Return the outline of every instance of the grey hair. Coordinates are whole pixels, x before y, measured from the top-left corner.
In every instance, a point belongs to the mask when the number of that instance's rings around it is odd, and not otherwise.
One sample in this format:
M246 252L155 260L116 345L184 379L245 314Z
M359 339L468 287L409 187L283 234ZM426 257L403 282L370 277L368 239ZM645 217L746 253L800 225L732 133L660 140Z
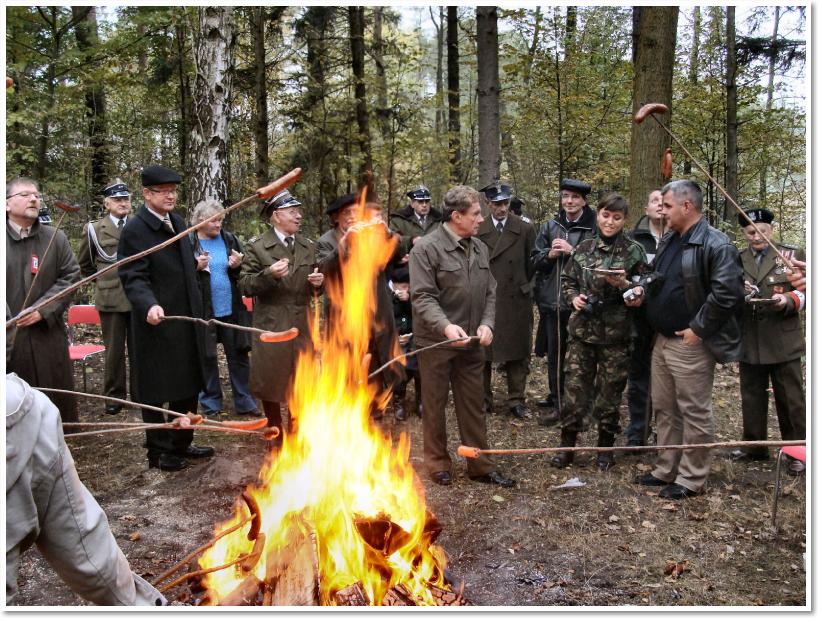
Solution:
M6 198L9 198L14 192L16 188L20 185L26 184L30 184L34 186L39 191L39 185L37 181L29 177L23 176L18 176L7 182L6 187Z
M210 198L212 199L206 199L198 203L193 209L189 219L190 224L193 225L199 224L214 214L223 210L222 206L216 199Z
M451 188L447 191L443 197L442 211L443 215L443 221L446 222L450 221L452 213L456 211L464 214L473 204L479 202L480 194L478 191L471 187L463 185L459 185Z
M670 182L664 186L661 190L663 196L669 192L673 192L673 197L679 201L686 199L690 201L695 207L698 212L702 212L703 200L703 194L701 189L694 181L682 179Z

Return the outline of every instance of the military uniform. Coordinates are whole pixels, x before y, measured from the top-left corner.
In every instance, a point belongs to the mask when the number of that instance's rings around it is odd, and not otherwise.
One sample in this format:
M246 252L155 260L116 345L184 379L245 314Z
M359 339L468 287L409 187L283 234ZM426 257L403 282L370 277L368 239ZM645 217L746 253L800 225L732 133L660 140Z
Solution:
M486 360L484 375L484 394L486 405L490 407L492 403L491 382L491 363L505 363L509 408L525 405L525 388L529 371L529 361L533 328L532 285L531 281L534 271L530 258L536 235L535 227L526 223L518 216L509 212L498 231L491 217L486 218L480 226L477 236L488 248L491 272L497 284L495 316L506 320L497 326L492 344L485 348ZM490 195L489 200L505 200L498 197L510 197L510 192Z
M568 322L569 345L565 363L566 384L565 401L561 422L564 431L578 432L583 430L583 420L593 396L594 405L592 414L598 425L601 441L605 440L604 446L612 446L614 436L619 433L619 407L627 379L631 325L631 316L623 298L623 289L610 286L604 277L592 272L595 268L624 269L626 279L650 272L644 248L620 232L610 241L598 235L580 243L563 271L562 282L563 295L568 305L579 294L587 294L590 310L574 311ZM596 378L595 393L591 389L591 381Z
M403 209L392 214L389 220L389 228L400 236L400 244L406 254L413 248L413 239L426 235L435 229L442 220L442 213L431 206L427 215L421 218L409 204ZM407 193L409 197L413 199L417 197L430 200L430 193L422 185L419 189Z
M783 440L805 439L805 391L803 381L801 358L805 351L805 342L799 314L802 299L789 282L783 262L767 245L758 262L756 254L750 247L740 251L745 280L758 287L760 291L746 305L743 322L743 357L740 363L740 385L743 420L743 440L767 440L767 425L769 400L768 387L772 385L781 436ZM788 294L785 308L778 309L769 304L755 301L767 299L777 293ZM780 249L787 258L805 259L804 252L782 244ZM748 456L755 458L768 458L767 448L748 450Z
M104 374L104 395L111 397L123 399L127 398L126 364L126 346L129 339L128 331L131 307L117 272L113 270L95 280L94 302L100 316L103 340L106 347ZM78 259L83 276L89 276L117 261L117 250L122 229L127 221L127 217L118 220L121 224L116 224L111 216L107 215L101 219L87 224L84 228L84 235L79 248ZM127 195L111 194L105 196L129 196Z

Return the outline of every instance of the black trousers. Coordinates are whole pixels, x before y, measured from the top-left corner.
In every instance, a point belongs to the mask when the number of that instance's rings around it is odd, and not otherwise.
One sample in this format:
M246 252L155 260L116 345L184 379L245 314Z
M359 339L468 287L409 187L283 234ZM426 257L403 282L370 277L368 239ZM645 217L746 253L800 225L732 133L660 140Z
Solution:
M193 430L146 429L146 437L147 455L150 459L164 453L184 454L193 441ZM168 410L184 414L189 412L196 413L198 406L198 399L196 394L190 397L168 403ZM173 417L152 410L142 409L142 418L145 423L163 424ZM153 406L162 407L163 403L148 403Z
M571 314L570 310L557 311L552 310L545 313L542 317L544 324L547 347L546 353L549 379L549 391L548 400L551 408L559 408L564 391L565 376L564 371L564 363L567 351L567 326Z

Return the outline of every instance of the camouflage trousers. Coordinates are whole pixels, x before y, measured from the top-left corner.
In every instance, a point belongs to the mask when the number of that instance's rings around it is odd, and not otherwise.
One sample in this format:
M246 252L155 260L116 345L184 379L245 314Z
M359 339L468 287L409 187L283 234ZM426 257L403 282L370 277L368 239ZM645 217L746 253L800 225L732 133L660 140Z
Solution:
M562 406L560 423L563 429L580 432L587 428L585 418L593 403L592 416L600 429L609 434L618 435L621 430L619 423L619 408L627 380L630 359L629 354L629 345L620 343L603 345L592 344L570 337L565 363L565 398Z

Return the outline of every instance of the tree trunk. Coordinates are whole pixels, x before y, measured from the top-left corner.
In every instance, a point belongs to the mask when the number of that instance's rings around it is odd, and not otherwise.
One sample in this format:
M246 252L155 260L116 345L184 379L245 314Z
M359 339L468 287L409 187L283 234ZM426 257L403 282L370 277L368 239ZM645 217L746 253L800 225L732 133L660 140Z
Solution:
M251 30L254 46L255 79L254 86L256 107L254 119L255 151L255 173L258 187L266 185L269 180L268 129L268 116L265 44L265 17L266 7L251 7L250 11L251 21Z
M635 21L637 25L633 89L633 112L637 111L642 105L653 102L665 104L670 110L663 115L658 115L659 120L669 128L671 119L672 83L675 54L678 7L646 7L634 7L634 12L640 12ZM643 124L632 124L630 151L631 155L629 189L629 205L633 206L632 220L636 220L642 211L638 208L645 205L650 191L660 186L663 181L661 162L664 151L671 143L670 138L653 119L646 119Z
M577 14L577 6L568 6L566 13L565 46L565 58L568 58L574 54L576 47Z
M689 62L688 81L690 85L695 86L698 84L699 67L699 55L701 32L701 12L700 7L696 6L693 11L693 30ZM692 164L690 160L685 158L683 165L684 177L690 176L692 168Z
M432 7L429 7L429 13L436 32L437 44L436 75L436 101L435 124L435 133L438 139L442 134L445 123L444 103L443 70L444 21L444 7L439 6L439 22L435 20Z
M736 76L737 72L736 49L735 6L727 6L726 11L726 106L727 110L726 125L726 163L725 188L729 196L736 201L738 194L738 154L737 131L738 127L737 116L737 93ZM729 222L733 221L736 211L731 202L726 197L724 209L724 219Z
M364 63L365 50L364 41L364 7L349 6L348 10L350 41L352 60L352 71L355 83L356 118L358 131L357 140L361 155L359 173L359 186L368 186L368 195L373 195L374 189L373 169L370 142L369 122L366 95Z
M106 186L111 174L111 158L106 119L106 102L104 86L98 81L86 73L84 80L86 87L85 98L89 140L91 151L91 185L96 193ZM75 23L74 30L78 46L86 62L94 55L99 45L96 12L95 7L82 7L72 6L72 12Z
M458 31L459 23L457 11L457 7L450 5L447 9L447 70L448 92L448 138L450 169L450 180L455 182L461 179L461 148L460 105L459 52Z
M185 69L186 45L186 30L184 24L178 24L175 28L175 40L178 60L177 64L179 96L179 105L180 119L178 123L178 136L179 166L184 171L189 165L189 135L191 127L192 102L190 78ZM184 201L188 202L188 190L189 184L183 183L182 188L182 194L180 198Z
M481 6L476 9L478 78L477 87L477 96L479 157L478 186L482 187L498 179L500 172L500 124L497 13L496 6Z
M388 88L385 70L384 55L384 42L382 34L382 28L384 16L384 7L374 7L373 49L373 57L375 65L377 80L377 116L383 141L386 142L390 140L390 110L388 104Z
M770 118L770 113L772 109L772 103L774 91L775 68L777 53L777 41L780 16L780 6L775 6L774 25L771 38L768 77L768 83L766 95L766 118ZM759 201L760 205L765 206L767 197L767 182L768 162L764 162L760 168L759 191ZM780 217L780 226L783 221Z
M208 6L198 8L199 26L195 41L195 56L197 71L194 88L193 125L191 133L191 166L190 202L192 206L208 197L227 205L229 197L227 155L227 145L229 118L229 102L231 89L234 37L233 7Z

